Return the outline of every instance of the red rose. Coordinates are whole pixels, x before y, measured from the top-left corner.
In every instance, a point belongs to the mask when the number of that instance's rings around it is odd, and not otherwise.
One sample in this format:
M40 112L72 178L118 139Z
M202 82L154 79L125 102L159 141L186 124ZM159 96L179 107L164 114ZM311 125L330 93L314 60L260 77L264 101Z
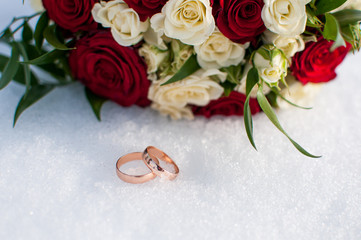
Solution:
M140 18L141 21L145 22L149 16L149 18L151 17L155 14L161 12L162 7L163 7L168 0L124 0L128 5L129 7L134 9L138 14Z
M265 27L263 21L261 17L261 12L264 4L263 0L213 0L213 14L215 18L217 26L222 33L228 38L235 42L240 43L244 43L249 42L255 39L259 35L265 31Z
M97 0L42 0L44 7L47 11L49 18L53 20L57 24L61 27L72 32L83 31L88 31L97 28L98 24L94 20L91 13L94 4L98 2Z
M236 115L241 116L245 113L243 112L244 108L244 104L246 100L246 96L244 94L234 91L227 97L222 97L216 100L211 101L207 106L203 107L193 107L192 111L196 115L202 115L209 118L215 115L220 115L229 116ZM260 107L256 99L250 98L250 104L251 114L255 114L261 111Z
M335 70L339 64L343 61L345 57L351 48L351 46L348 42L346 47L340 47L332 52L330 50L334 42L332 41L328 41L320 37L317 42L308 42L305 47L305 50L296 54L292 60L291 72L298 80L304 84L310 82L314 83L327 82L335 78L336 76Z
M69 63L74 77L80 81L93 92L98 95L110 99L123 106L128 106L135 104L142 106L146 106L151 103L147 98L148 90L151 82L147 79L146 66L142 59L133 48L120 46L113 38L110 32L106 31L102 31L94 34L85 36L76 42L76 49L72 50L69 57Z

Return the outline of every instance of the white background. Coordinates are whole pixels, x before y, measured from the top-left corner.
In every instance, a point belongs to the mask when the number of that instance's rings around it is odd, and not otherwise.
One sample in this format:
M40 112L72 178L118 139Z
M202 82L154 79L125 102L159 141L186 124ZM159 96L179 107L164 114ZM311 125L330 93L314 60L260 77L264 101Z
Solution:
M308 111L291 108L277 113L282 123L291 136L313 153L324 155L319 159L311 159L303 156L272 126L264 115L260 114L255 117L255 137L259 152L253 150L247 139L243 125L243 119L238 117L226 118L218 117L211 120L199 118L194 121L170 121L149 109L123 108L111 103L104 105L102 123L96 120L83 94L83 88L79 85L57 89L22 115L15 129L12 128L12 119L17 103L24 91L23 87L13 83L0 93L0 239L218 239L361 239L361 118L360 71L361 54L354 56L350 55L338 70L338 78L324 87L314 104L314 109ZM181 172L178 178L172 182L157 180L140 185L132 185L120 181L115 174L115 162L120 156L133 151L141 151L148 145L154 145L164 150L178 163ZM0 0L0 23L1 29L9 22L12 16L32 13L29 7L21 7L21 0L11 1Z

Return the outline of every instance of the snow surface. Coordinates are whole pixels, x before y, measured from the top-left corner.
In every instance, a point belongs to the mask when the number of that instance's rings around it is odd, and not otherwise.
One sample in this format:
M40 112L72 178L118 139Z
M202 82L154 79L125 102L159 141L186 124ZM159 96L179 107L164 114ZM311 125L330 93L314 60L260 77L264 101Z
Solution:
M313 153L323 155L322 159L310 159L299 154L287 140L269 122L263 113L255 117L255 137L259 152L253 150L246 137L241 117L224 118L220 117L209 120L198 118L194 121L171 121L150 110L136 107L122 108L112 103L104 105L102 122L97 121L87 103L80 85L62 88L56 90L23 114L14 130L12 120L17 103L24 91L22 86L12 84L0 93L0 239L220 239L361 239L361 120L360 70L361 54L348 58L338 70L340 76L324 88L315 102L314 109L309 111L292 108L278 113L281 121L291 136ZM127 184L119 180L115 173L115 163L118 157L130 152L143 150L147 145L154 145L164 150L177 162L181 172L178 178L172 182L157 180L140 185ZM0 27L4 27L12 16L30 12L29 7L21 7L21 1L10 1L0 0Z

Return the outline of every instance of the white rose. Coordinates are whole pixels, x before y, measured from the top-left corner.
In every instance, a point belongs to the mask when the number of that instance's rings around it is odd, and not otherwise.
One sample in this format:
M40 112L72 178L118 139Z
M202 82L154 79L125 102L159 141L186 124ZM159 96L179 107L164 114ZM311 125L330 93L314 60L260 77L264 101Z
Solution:
M43 11L45 10L43 4L42 5L42 0L30 0L30 4L33 9L38 12Z
M289 58L294 56L297 52L303 51L305 47L305 45L304 41L300 35L293 37L282 36L274 33L270 31L266 30L263 35L263 40L265 44L273 44L278 48L283 51L285 55Z
M142 46L139 50L139 55L143 57L144 58L147 65L147 70L148 74L155 73L160 65L166 58L169 54L169 52L167 51L163 51L154 46L153 46L146 43L142 45Z
M217 29L216 29L210 37L202 44L194 47L197 57L198 62L202 68L207 69L218 69L223 67L227 67L233 65L237 65L243 61L245 54L245 50L249 47L249 43L243 44L234 43L226 37Z
M153 28L151 27L149 27L147 31L147 32L144 33L144 38L145 42L151 45L153 45L162 50L167 50L168 48L164 40L165 36L160 32L155 32Z
M306 4L311 0L264 0L265 5L262 10L262 18L265 25L269 30L280 35L285 36L294 36L302 34L305 30L307 18L306 9Z
M170 119L177 120L182 119L182 118L190 120L194 119L194 116L192 111L190 107L184 107L180 108L168 105L164 105L156 103L152 103L151 108L158 111L159 112L163 115L165 116L169 116L172 118Z
M252 67L252 64L247 64L244 69L242 77L240 81L240 85L236 86L235 90L245 95L246 95L246 89L247 75L249 71ZM256 98L257 96L258 89L258 85L255 85L250 94L252 98ZM271 90L267 84L263 83L263 92L265 95L269 93Z
M189 104L200 106L205 106L212 100L218 99L223 93L224 89L218 83L211 79L211 76L214 75L214 71L208 72L210 71L198 70L195 74L191 75L180 81L167 85L161 86L161 84L169 80L172 76L169 76L162 80L161 81L153 82L149 90L148 94L148 98L154 102L163 105L172 106L178 109L181 109L185 107Z
M164 6L161 13L156 14L150 19L152 28L157 32L164 33L168 37L179 40L186 44L193 45L197 45L201 44L211 35L215 28L215 22L209 0L169 0Z
M288 62L280 50L269 45L266 45L257 50L253 58L253 62L258 71L259 75L264 81L272 86L278 86L279 80L283 80L287 75Z
M101 23L103 27L107 28L111 28L111 31L114 38L120 45L125 46L130 46L135 44L142 40L144 33L148 30L149 26L149 19L145 22L141 22L138 14L131 8L122 0L112 0L114 1L105 2L101 1L101 2L94 5L92 12L93 17L96 22Z
M288 86L290 87L286 88L285 88L280 92L283 97L289 101L300 106L307 107L311 106L315 98L321 89L323 85L322 83L309 83L305 85L304 85L298 81L295 80L293 76L287 77ZM277 99L277 103L279 107L283 109L288 108L291 106L289 103L282 99L283 98L278 97Z

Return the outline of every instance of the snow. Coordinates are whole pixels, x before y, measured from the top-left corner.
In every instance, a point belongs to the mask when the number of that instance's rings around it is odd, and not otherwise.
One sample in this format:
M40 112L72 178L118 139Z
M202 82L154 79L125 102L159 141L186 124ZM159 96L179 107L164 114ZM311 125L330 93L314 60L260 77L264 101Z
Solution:
M219 117L208 120L199 117L194 121L170 121L150 109L133 108L122 108L113 103L106 103L102 113L103 121L98 123L87 103L81 85L75 85L57 89L24 113L15 128L12 128L13 113L25 88L13 83L0 92L0 239L228 239L361 239L361 135L360 54L348 58L338 70L338 78L325 86L316 100L312 110L290 109L278 112L279 119L291 136L312 153L324 155L319 159L310 159L298 153L282 134L275 129L263 114L257 115L254 120L256 141L259 151L255 151L248 142L243 125L243 119L238 117L226 118ZM162 149L175 160L181 171L176 181L156 180L139 185L125 183L118 179L115 172L115 163L119 157L130 152L141 151L150 144ZM29 7L21 7L21 1L9 3L1 0L0 27L5 26L11 16L30 13Z

